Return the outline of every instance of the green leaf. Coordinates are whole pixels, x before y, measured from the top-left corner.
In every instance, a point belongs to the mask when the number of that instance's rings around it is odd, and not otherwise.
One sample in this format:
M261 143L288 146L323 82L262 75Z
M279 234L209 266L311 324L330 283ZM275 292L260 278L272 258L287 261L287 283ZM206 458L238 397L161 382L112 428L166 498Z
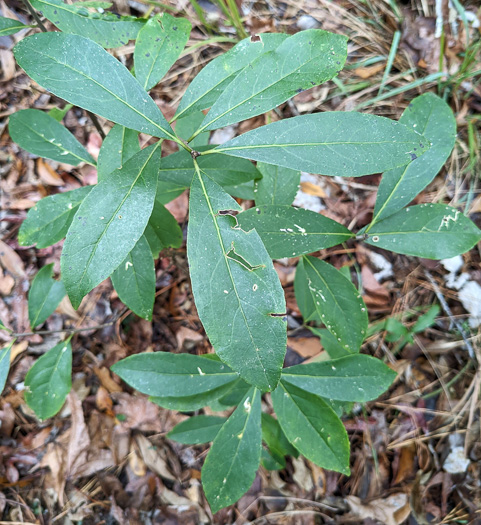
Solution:
M228 394L235 382L231 382L203 393L190 396L185 396L181 397L175 396L154 396L149 398L149 400L162 407L171 410L183 412L191 412L210 405L226 394ZM225 405L222 410L226 409Z
M256 181L255 188L256 195L255 200L256 205L291 205L295 198L299 188L300 182L300 173L299 171L263 163L259 162L256 167L262 175L262 178Z
M5 36L13 34L23 29L27 29L33 26L25 25L16 20L4 17L0 17L0 36Z
M279 105L298 93L331 79L342 69L347 56L347 37L316 29L310 29L293 34L271 52L262 54L240 73L235 78L217 100L205 118L200 129L213 130L262 114Z
M183 239L182 230L174 217L156 197L153 210L144 234L150 246L154 259L158 258L160 251L166 248L178 248L182 245Z
M139 31L146 21L134 17L120 16L113 13L101 13L88 11L85 5L70 5L58 0L29 0L33 7L38 10L57 27L65 33L72 33L86 37L106 48L116 48L124 45L136 38Z
M412 101L402 115L399 122L424 135L431 142L431 147L427 152L407 166L390 170L384 173L378 190L372 223L377 222L397 212L414 199L436 176L448 158L454 146L456 135L456 122L451 109L446 102L432 93L425 93Z
M133 248L143 233L148 222L154 203L160 154L159 142L136 154L120 168L111 173L107 178L95 186L79 207L68 233L63 249L61 260L62 278L73 306L77 308L85 295L106 278L118 267Z
M249 161L245 159L235 159L222 155L213 154L198 158L197 160L200 170L221 186L232 186L251 181L261 177L261 175L254 165ZM176 184L178 188L186 189L191 185L195 172L192 158L188 152L184 151L180 151L162 158L159 176L160 182L167 182Z
M429 148L429 141L411 129L399 123L383 117L353 112L324 112L314 114L298 116L269 124L250 131L231 140L214 150L226 154L317 174L337 176L359 176L376 173L407 164L412 161L412 154L419 156Z
M27 404L35 413L39 419L43 420L53 416L61 409L71 388L72 360L72 350L70 341L60 343L55 346L37 360L27 374L25 378L25 400Z
M286 467L286 463L284 459L280 460L280 458L276 457L263 445L261 452L261 463L262 467L269 471L280 470Z
M398 253L432 259L439 259L450 258L470 250L481 238L481 232L473 222L456 209L442 204L422 204L406 208L377 223L370 229L369 234L365 241L369 244Z
M435 324L435 319L439 314L441 310L440 306L436 304L433 304L426 313L420 316L412 328L411 331L415 333L419 333L424 331Z
M364 402L375 399L389 388L397 374L380 360L363 354L356 354L337 359L321 362L298 365L284 369L282 376L282 380L319 396L334 400Z
M14 54L18 63L32 79L46 89L71 103L129 128L161 138L175 138L171 128L155 103L128 70L115 58L97 44L82 36L57 32L36 34L22 40L14 47Z
M282 317L286 311L284 294L271 260L256 232L247 233L236 227L236 219L230 214L241 209L239 205L218 185L199 171L193 181L190 193L189 224L187 246L193 293L199 315L217 355L240 375L246 381L263 390L274 389L279 379L286 348L286 320Z
M60 281L56 281L53 277L53 270L54 262L45 266L39 270L32 283L28 296L28 311L31 328L34 328L42 324L55 310L60 302L66 294L65 285Z
M296 298L300 310L306 322L314 319L322 321L330 332L336 337L338 341L350 353L358 351L364 338L368 323L368 317L365 305L359 293L350 281L338 270L331 265L314 257L308 256L302 258L297 267L294 285Z
M346 430L338 417L329 405L319 397L298 388L281 380L277 389L271 394L274 408L282 429L289 440L301 454L323 468L349 475L349 442Z
M107 9L111 8L113 4L112 3L107 1L87 0L82 0L75 3L79 6L88 7L98 9Z
M37 248L44 248L52 245L58 242L65 237L77 210L81 203L93 188L92 186L86 186L65 193L61 193L49 196L42 199L32 208L29 211L19 230L18 239L19 245L26 246L37 244Z
M307 328L315 335L319 337L321 341L323 347L329 355L330 359L335 359L349 355L352 355L353 352L345 348L337 339L333 334L326 329L321 329L314 327L308 326Z
M10 116L9 125L10 136L19 146L35 155L75 166L83 162L96 166L95 160L91 156L72 134L54 118L43 111L32 109L26 109L17 112Z
M5 347L0 350L0 395L3 391L5 386L9 371L10 367L10 359L11 349L15 340L11 340Z
M236 380L238 376L223 363L188 354L173 354L165 352L153 352L133 355L114 364L111 369L125 381L140 392L156 397L192 396L205 393L232 382Z
M61 122L67 113L73 106L72 104L66 104L63 108L53 107L53 108L49 110L48 115L54 118L56 121Z
M180 55L189 38L191 26L188 20L183 18L176 18L166 13L162 13L150 18L138 34L134 52L134 64L136 77L145 90L149 90L161 80Z
M285 466L284 456L293 456L297 458L299 455L298 451L293 447L287 438L279 424L278 420L269 414L262 412L262 438L268 447L271 454L278 463Z
M197 416L191 417L177 425L167 434L167 437L172 440L180 443L193 445L207 443L214 440L218 432L226 421L228 419L224 417L209 416L205 415L201 415Z
M245 231L255 228L266 248L271 258L276 259L287 257L295 257L340 244L355 236L351 231L335 221L315 212L286 205L258 205L236 216L240 226Z
M180 137L185 140L189 138L199 127L205 116L203 112L199 110L189 114L188 116L177 120L175 124L175 131L178 137ZM209 141L210 132L204 132L199 134L188 144L195 149L203 146L207 146Z
M151 321L155 295L155 286L156 280L154 264L151 250L148 242L144 235L142 235L131 251L120 265L114 272L111 277L112 283L122 302L135 313L139 316Z
M124 163L141 150L137 131L126 128L120 125L115 125L109 132L103 142L99 152L97 167L99 182L104 177L117 169L122 167Z
M196 76L187 89L178 107L175 119L187 116L197 111L209 108L243 68L247 66L259 56L272 50L279 46L289 36L284 34L265 34L260 35L260 41L249 38L244 39L230 50L213 60Z
M249 489L253 482L260 462L262 444L261 439L261 393L253 387L248 393L242 403L233 413L217 434L202 468L202 482L205 494L213 513L235 502Z
M220 405L224 407L223 410L227 407L237 406L242 400L245 396L250 388L250 385L241 379L239 379L234 383L232 384L229 391L225 393L222 397L219 397L218 402Z

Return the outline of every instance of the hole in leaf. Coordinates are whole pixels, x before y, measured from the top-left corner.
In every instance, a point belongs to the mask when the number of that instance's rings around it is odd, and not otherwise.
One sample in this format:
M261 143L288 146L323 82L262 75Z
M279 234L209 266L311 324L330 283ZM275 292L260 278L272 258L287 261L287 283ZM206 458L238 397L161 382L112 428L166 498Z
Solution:
M263 268L266 266L264 265L252 265L244 258L235 251L233 243L232 242L231 248L227 254L226 253L226 257L236 262L241 265L249 271L253 271L257 269Z

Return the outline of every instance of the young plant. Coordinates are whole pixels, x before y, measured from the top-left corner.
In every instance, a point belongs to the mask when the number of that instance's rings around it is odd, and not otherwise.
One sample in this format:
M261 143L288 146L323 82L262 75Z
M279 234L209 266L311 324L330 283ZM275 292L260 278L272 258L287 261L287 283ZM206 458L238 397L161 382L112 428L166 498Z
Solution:
M34 154L74 165L86 162L98 168L98 184L43 198L29 213L19 232L19 244L44 248L66 237L61 258L61 283L53 280L51 266L38 272L30 294L32 327L39 325L54 310L65 291L76 309L85 295L109 276L121 300L137 315L151 320L155 287L154 261L165 247L180 248L183 232L164 205L190 187L187 251L192 288L198 313L215 352L205 356L159 352L134 355L115 364L111 370L158 405L172 410L193 411L209 405L218 410L236 407L228 418L198 416L180 424L168 436L183 443L213 442L202 471L203 487L213 512L235 502L251 485L261 461L268 468L283 468L286 456L301 454L322 467L349 475L349 439L339 416L345 403L374 400L390 386L396 374L379 360L359 353L367 330L368 316L362 297L342 271L310 254L346 241L361 242L400 253L433 259L451 257L469 250L481 237L481 231L459 210L439 203L405 207L437 175L453 148L456 130L453 114L446 102L429 93L413 100L398 122L368 114L349 112L326 112L293 117L259 127L219 145L208 145L208 132L268 112L300 92L334 78L343 67L347 54L346 37L315 29L292 34L263 34L242 40L228 52L209 63L188 86L170 123L146 91L158 83L180 54L189 37L189 23L164 13L147 20L116 18L57 0L32 0L33 6L64 32L36 33L21 40L14 49L17 62L34 81L54 95L115 123L102 145L97 163L54 116L38 110L21 110L10 118L10 135L19 145ZM292 207L301 170L323 175L355 177L384 171L371 224L356 233L317 213ZM284 368L287 319L285 297L271 259L299 256L295 285L296 298L305 321L318 330L332 360ZM26 378L26 400L41 419L57 413L70 387L71 347L68 341L53 348L36 363ZM137 39L132 73L103 48L125 44L128 39ZM171 139L179 145L178 152L161 159L162 140ZM276 417L262 413L261 398L269 392ZM140 150L138 132L160 139ZM255 201L255 206L245 212L233 197Z

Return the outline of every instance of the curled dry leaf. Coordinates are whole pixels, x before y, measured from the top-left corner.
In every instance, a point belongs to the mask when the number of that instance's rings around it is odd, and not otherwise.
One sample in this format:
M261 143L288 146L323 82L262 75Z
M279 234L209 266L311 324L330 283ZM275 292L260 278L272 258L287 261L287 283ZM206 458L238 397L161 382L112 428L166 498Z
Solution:
M364 519L374 519L386 525L401 525L407 519L411 512L411 510L407 494L403 493L396 493L384 498L373 500L368 503L363 503L357 496L347 496L346 499L350 507L352 512L357 518Z
M42 182L47 185L54 186L63 186L64 182L55 170L46 162L42 159L40 157L37 161L37 172Z
M19 255L7 244L3 241L0 240L0 263L2 267L6 270L15 278L21 279L25 279L26 277L24 266L23 262Z
M177 481L175 477L170 470L165 460L160 456L159 452L149 439L139 433L135 438L140 454L147 467L162 478L172 481Z

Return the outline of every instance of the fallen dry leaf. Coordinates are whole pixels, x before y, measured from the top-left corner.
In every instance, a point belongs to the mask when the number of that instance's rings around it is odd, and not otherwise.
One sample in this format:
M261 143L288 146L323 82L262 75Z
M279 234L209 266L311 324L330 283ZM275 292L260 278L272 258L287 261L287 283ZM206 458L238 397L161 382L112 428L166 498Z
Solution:
M36 164L38 174L43 183L47 185L54 186L63 186L64 182L55 170L46 162L42 159L38 157Z
M411 512L411 510L407 494L403 493L396 493L384 498L377 499L364 504L357 496L348 496L345 498L351 508L352 513L361 519L377 520L386 525L401 525L407 519Z
M81 401L75 392L71 391L68 396L67 400L71 413L71 426L67 454L67 471L70 476L75 476L77 470L82 468L87 459L87 450L90 444L90 440L88 430L84 418Z
M300 338L289 337L288 340L288 346L294 350L298 354L305 358L313 357L320 354L323 348L318 337L298 337Z
M13 54L13 52L7 49L0 49L0 68L2 72L2 81L6 81L10 80L14 78L16 69L15 60Z
M153 472L157 474L162 478L172 481L177 481L175 477L171 472L165 460L160 455L156 448L149 439L141 434L135 435L135 440L141 457L149 469Z
M120 422L120 426L127 430L135 428L139 430L160 433L163 429L160 418L160 408L155 404L148 400L147 396L139 395L133 396L126 393L113 393L112 397L117 403L113 410L116 415L122 415L124 420Z
M300 188L304 193L315 196L323 198L327 197L327 195L325 191L319 186L310 182L301 182L300 184Z
M176 334L176 338L179 349L182 349L185 341L198 342L202 341L205 337L203 335L185 326L181 326Z
M0 263L4 269L8 271L13 277L21 279L25 279L26 277L23 261L20 257L9 245L4 242L0 240Z
M353 70L354 74L362 79L367 79L371 77L381 71L385 68L385 64L384 63L380 63L375 65L366 67L360 67Z

